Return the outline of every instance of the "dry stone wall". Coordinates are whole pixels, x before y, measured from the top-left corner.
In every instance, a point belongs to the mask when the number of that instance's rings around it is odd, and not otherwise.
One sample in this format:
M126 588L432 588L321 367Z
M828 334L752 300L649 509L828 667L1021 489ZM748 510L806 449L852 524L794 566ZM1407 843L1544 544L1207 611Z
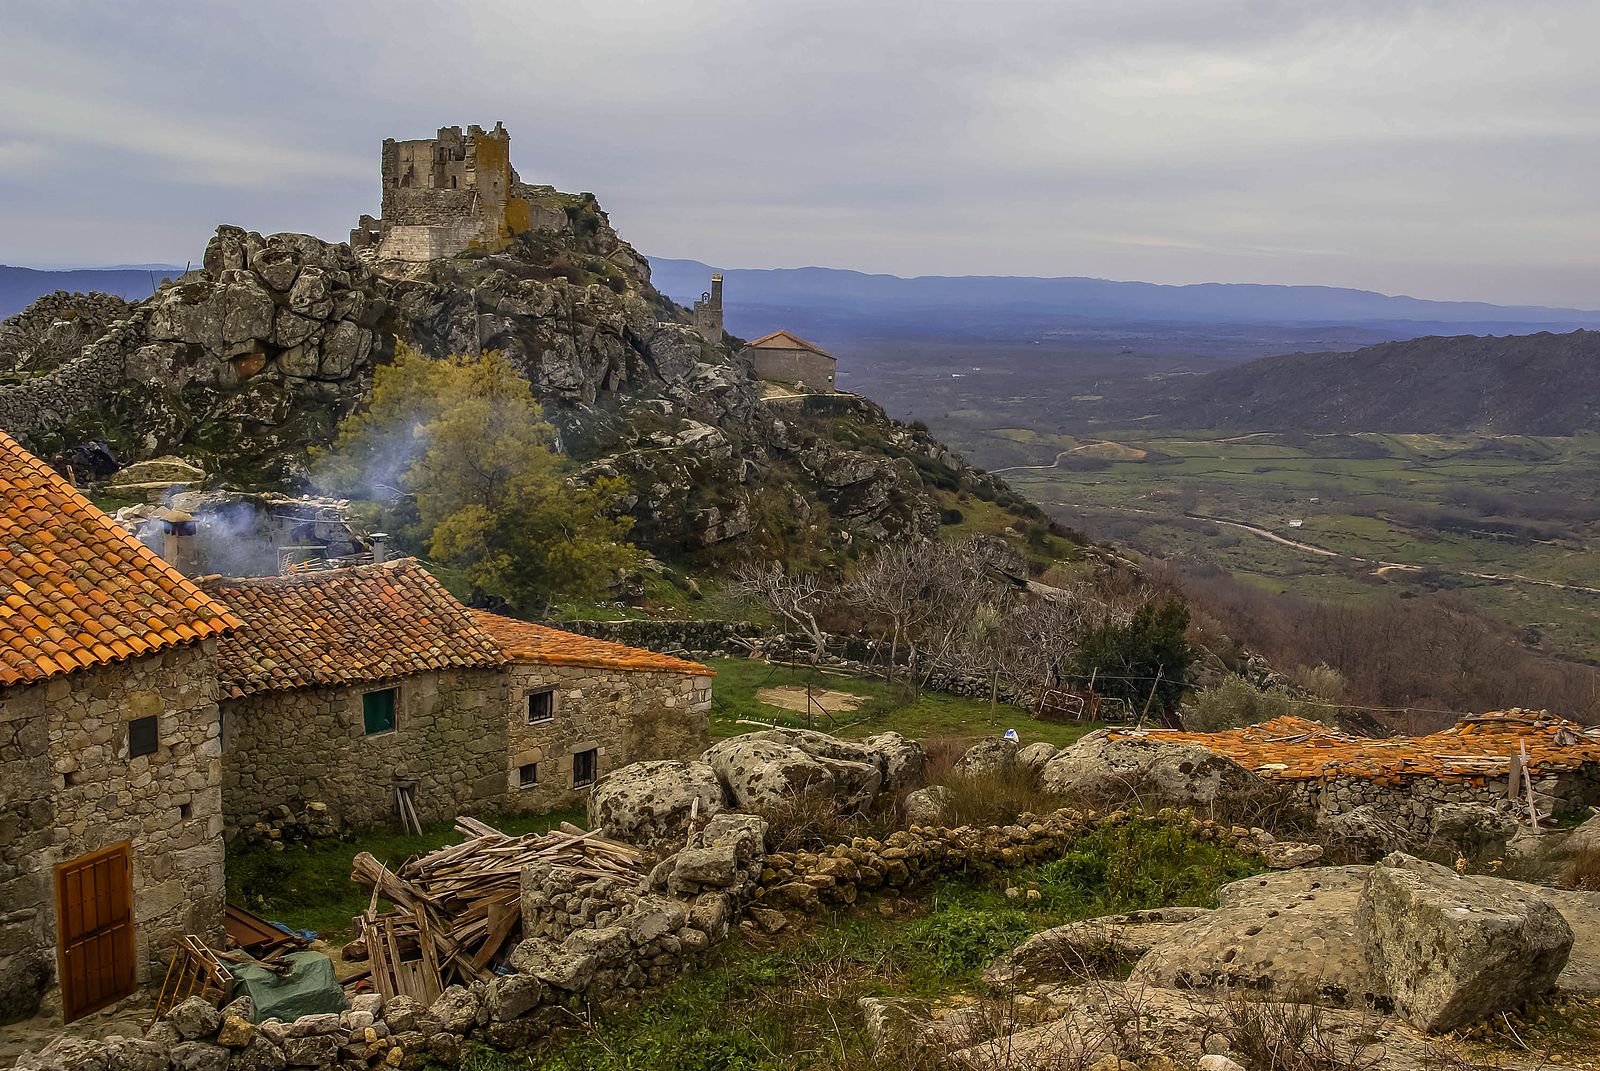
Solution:
M217 700L215 640L0 692L0 833L0 943L0 1016L31 1013L55 976L54 866L129 841L139 979L160 975L171 941L188 932L215 939L220 933L223 903L222 778ZM149 716L157 717L158 745L153 755L129 755L128 723Z
M1516 800L1509 796L1508 776L1446 779L1430 777L1407 777L1393 783L1348 775L1315 780L1282 781L1298 801L1325 820L1367 807L1419 843L1436 834L1441 806L1503 807L1526 814L1526 787ZM1557 817L1578 813L1600 802L1600 768L1588 766L1532 778L1532 785L1540 809Z
M414 781L414 801L421 821L445 821L466 810L499 810L506 796L506 677L500 669L434 672L362 687L325 687L275 691L223 702L225 773L223 799L230 838L281 807L300 812L308 802L326 803L333 821L340 826L368 826L395 821L395 780ZM395 730L370 736L364 733L363 693L386 687L398 688Z

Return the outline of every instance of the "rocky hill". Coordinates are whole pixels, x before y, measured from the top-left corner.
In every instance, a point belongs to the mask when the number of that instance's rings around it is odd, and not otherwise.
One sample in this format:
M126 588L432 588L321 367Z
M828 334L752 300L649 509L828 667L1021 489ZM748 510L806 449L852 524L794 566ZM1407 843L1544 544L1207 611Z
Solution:
M1564 334L1428 337L1367 347L1352 353L1304 353L1266 358L1179 382L1165 398L1120 399L1130 415L1151 415L1171 426L1263 431L1451 433L1479 431L1507 434L1564 435L1600 426L1600 332L1581 330Z
M816 394L770 401L731 340L706 338L689 327L689 314L652 288L648 263L618 236L593 196L564 194L534 187L544 225L512 237L499 248L418 262L387 261L302 234L263 236L224 226L208 244L202 266L131 307L52 296L0 329L0 368L10 370L0 392L0 425L47 456L87 440L106 439L124 462L166 454L189 457L230 487L301 490L308 476L307 448L329 440L339 419L362 403L380 366L403 340L433 355L503 349L529 378L566 451L589 473L619 473L632 485L636 540L658 554L678 556L734 545L826 554L901 532L933 533L960 496L988 503L1019 527L1048 525L1040 513L994 478L974 470L924 431L892 421L871 401L850 395Z

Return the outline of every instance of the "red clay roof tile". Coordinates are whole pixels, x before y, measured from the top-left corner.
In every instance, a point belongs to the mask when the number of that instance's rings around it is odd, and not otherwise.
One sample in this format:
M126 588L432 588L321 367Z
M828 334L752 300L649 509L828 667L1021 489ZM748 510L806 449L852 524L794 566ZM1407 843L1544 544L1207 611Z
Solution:
M112 521L51 468L0 431L0 585L0 686L29 682L222 634L239 623L224 608L211 601L188 579ZM106 644L99 639L110 630L128 642Z
M480 610L473 610L473 615L480 627L496 641L513 662L638 671L664 672L712 676L712 671L704 665L647 650L593 638Z

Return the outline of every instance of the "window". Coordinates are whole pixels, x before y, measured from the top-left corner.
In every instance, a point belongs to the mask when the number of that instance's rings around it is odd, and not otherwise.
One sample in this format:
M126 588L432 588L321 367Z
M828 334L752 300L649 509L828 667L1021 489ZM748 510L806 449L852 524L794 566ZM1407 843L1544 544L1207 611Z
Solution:
M573 754L573 787L581 787L593 784L597 778L598 758L598 750L593 748Z
M534 787L538 782L537 771L537 763L530 763L519 766L517 774L517 787L522 788Z
M396 727L396 703L397 689L390 688L384 690L365 693L363 697L363 721L365 734L370 736L394 731Z
M159 746L158 717L153 715L132 720L128 725L128 753L130 758L153 754L157 751Z
M527 720L528 724L532 724L552 720L554 716L554 705L555 694L553 689L545 689L527 693L526 700Z

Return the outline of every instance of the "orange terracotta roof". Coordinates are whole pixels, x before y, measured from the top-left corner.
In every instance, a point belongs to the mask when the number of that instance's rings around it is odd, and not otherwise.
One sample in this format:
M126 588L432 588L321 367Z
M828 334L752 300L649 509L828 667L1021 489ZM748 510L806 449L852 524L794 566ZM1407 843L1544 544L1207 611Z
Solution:
M1450 728L1429 736L1380 739L1349 736L1323 724L1294 717L1282 717L1244 728L1213 733L1189 732L1158 729L1112 731L1111 736L1198 744L1229 757L1249 768L1276 779L1300 780L1350 776L1389 781L1418 775L1452 780L1507 775L1511 756L1526 746L1529 772L1536 776L1600 762L1600 729L1590 728L1545 713L1513 710L1466 718Z
M147 654L221 634L239 623L188 579L112 521L51 468L0 431L0 601L0 686L31 682Z
M642 649L593 638L480 610L473 610L473 615L480 627L496 641L513 662L637 671L665 672L710 676L714 673L705 665Z
M209 578L204 588L238 616L242 627L219 644L219 670L225 695L236 697L283 689L376 682L434 670L495 667L507 661L492 639L477 626L468 610L412 558L403 558L383 563L294 575L256 578Z
M780 329L748 343L746 348L803 349L831 358L835 356L818 346L786 330Z

